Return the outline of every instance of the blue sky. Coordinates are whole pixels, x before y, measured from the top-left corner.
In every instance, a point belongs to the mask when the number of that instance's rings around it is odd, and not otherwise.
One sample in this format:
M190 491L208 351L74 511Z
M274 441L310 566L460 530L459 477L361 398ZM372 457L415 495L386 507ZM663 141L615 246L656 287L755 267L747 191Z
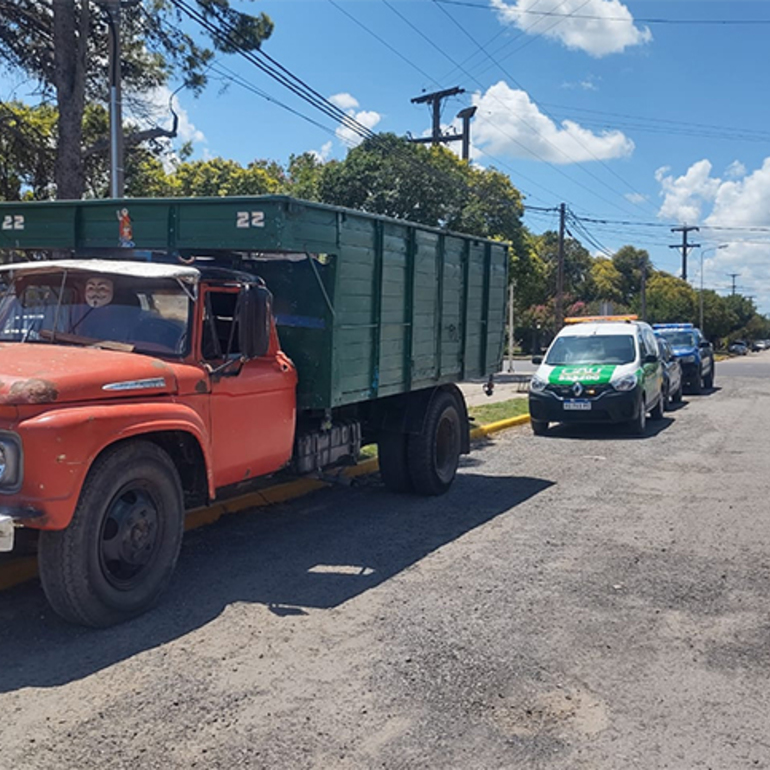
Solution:
M275 22L275 31L263 50L371 129L420 136L431 126L427 108L409 103L420 92L460 86L467 92L446 102L442 121L448 127L459 110L474 103L479 109L472 125L475 162L504 170L532 206L551 207L565 201L577 216L609 222L583 222L594 243L584 242L595 253L630 243L649 250L655 266L676 273L682 260L668 245L680 239L664 226L683 223L703 226L692 238L705 248L705 286L729 287L728 273L739 272L738 287L755 297L762 312L770 312L770 81L767 77L770 4L761 2L624 2L617 0L467 0L477 7L427 0L268 0L238 5L266 11ZM197 157L225 156L246 163L257 157L286 161L290 154L311 150L324 157L344 157L350 138L329 118L300 101L246 61L230 55L217 61L245 80L327 126L325 132L231 82L224 91L216 80L198 100L182 93L185 138L193 138ZM555 225L555 215L532 211L525 221L536 233ZM670 23L688 20L765 20L765 25ZM690 256L690 278L699 284L699 250Z

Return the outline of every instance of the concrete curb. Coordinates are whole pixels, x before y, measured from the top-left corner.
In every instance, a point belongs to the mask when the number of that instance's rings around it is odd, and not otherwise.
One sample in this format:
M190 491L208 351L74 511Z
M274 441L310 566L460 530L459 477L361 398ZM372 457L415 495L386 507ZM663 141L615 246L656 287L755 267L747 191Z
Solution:
M195 509L188 513L185 520L185 530L188 531L215 523L224 516L259 507L263 507L300 498L312 492L330 486L327 481L303 478L280 484L240 497L206 507ZM24 557L0 566L0 592L14 587L33 579L37 576L37 560L33 557ZM471 439L476 440L506 429L529 422L531 417L527 414L499 421L471 429ZM377 473L379 466L377 458L372 458L344 470L338 475L348 478L352 478Z

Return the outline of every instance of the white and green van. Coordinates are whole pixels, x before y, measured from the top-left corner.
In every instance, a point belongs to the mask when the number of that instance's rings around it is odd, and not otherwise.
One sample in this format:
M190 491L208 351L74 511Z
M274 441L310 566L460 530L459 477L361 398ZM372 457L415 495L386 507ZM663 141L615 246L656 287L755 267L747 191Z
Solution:
M540 364L530 384L529 407L533 432L539 435L545 434L551 422L577 423L594 422L617 423L626 421L637 436L645 434L647 413L653 419L663 418L664 399L663 371L655 336L650 326L631 317L586 318L568 319L569 323L559 332L543 357L534 357L532 362Z

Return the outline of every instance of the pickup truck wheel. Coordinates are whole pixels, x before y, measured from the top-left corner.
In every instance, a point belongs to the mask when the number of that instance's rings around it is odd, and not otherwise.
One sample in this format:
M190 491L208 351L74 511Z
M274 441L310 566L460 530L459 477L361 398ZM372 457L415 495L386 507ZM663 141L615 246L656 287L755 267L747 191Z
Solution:
M408 493L414 490L409 470L407 455L407 435L402 433L384 433L379 436L378 443L378 453L380 473L384 483L391 492L400 493Z
M703 387L703 382L702 377L699 373L696 377L691 384L691 390L693 394L698 395L702 393Z
M713 387L715 371L715 368L713 360L708 375L705 376L703 382L705 388L708 389L714 388Z
M414 491L422 495L436 496L445 493L451 485L455 477L461 452L461 438L462 422L459 409L454 397L448 392L439 392L431 401L421 433L408 436L407 457Z
M167 454L153 443L146 441L131 441L105 453L95 462L88 475L70 525L65 530L40 533L39 570L44 591L54 610L68 622L95 627L105 627L125 621L149 609L157 600L170 581L181 547L184 518L183 496L176 468Z

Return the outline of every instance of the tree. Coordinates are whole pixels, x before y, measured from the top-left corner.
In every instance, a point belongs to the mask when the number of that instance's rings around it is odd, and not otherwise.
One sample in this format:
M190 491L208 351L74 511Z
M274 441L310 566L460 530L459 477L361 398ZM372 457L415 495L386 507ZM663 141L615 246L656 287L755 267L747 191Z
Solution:
M56 120L56 111L45 105L32 108L19 102L0 104L0 200L19 200L23 196L35 199L50 197L54 161L53 142Z
M629 244L620 248L612 258L612 263L621 276L621 291L623 304L639 306L639 299L641 292L641 283L642 269L646 269L648 280L654 273L647 250L637 249Z
M623 277L611 259L600 257L595 258L591 267L591 279L593 284L595 297L600 300L615 302L622 302L624 298L623 289Z
M392 134L382 134L366 140L350 151L344 161L331 161L322 167L318 184L318 196L321 201L489 238L499 238L516 243L516 248L524 248L524 236L520 218L523 210L520 194L505 175L493 169L476 169L443 147L428 147L409 142Z
M649 323L656 323L688 322L697 323L698 301L696 293L687 282L662 272L654 272L647 283L647 312Z
M55 100L58 114L54 179L59 198L80 198L85 190L85 153L83 123L87 103L105 103L108 89L103 62L107 59L108 27L103 14L92 7L88 0L0 0L0 61L8 69L21 72L38 82L45 100ZM188 88L198 93L206 84L206 69L216 51L230 53L237 47L254 51L271 35L273 24L265 14L254 16L230 8L229 0L191 0L204 18L223 31L208 38L212 48L202 47L180 27L180 14L169 0L145 0L141 4L123 9L121 28L123 51L121 71L127 101L142 105L142 94L164 84L172 77L179 77ZM167 135L168 131L160 128L142 132L144 139Z

